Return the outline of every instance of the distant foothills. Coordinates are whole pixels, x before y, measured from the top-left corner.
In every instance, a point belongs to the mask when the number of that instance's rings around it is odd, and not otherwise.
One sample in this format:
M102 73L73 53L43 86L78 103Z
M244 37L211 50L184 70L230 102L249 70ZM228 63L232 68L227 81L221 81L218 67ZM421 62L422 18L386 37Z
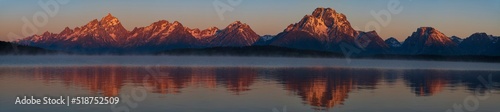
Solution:
M449 37L432 27L419 27L403 43L392 37L384 41L375 31L364 32L354 30L344 14L336 12L333 8L316 8L311 15L306 15L297 23L289 25L284 31L276 35L269 35L259 36L246 24L239 21L234 22L222 29L215 27L200 30L184 27L179 21L171 22L164 20L157 21L146 27L137 27L130 31L126 30L117 18L109 14L100 20L95 19L83 26L71 29L67 27L58 34L46 32L41 35L35 35L11 42L10 49L14 46L23 46L17 50L8 50L6 42L2 42L2 54L8 54L14 51L29 49L37 52L27 54L38 54L46 50L50 53L59 52L75 54L178 54L185 55L190 54L203 55L207 54L236 55L286 55L308 56L310 52L316 56L354 56L360 57L383 56L444 56L467 57L471 56L492 57L500 57L500 37L481 33L475 33L464 39L455 36Z

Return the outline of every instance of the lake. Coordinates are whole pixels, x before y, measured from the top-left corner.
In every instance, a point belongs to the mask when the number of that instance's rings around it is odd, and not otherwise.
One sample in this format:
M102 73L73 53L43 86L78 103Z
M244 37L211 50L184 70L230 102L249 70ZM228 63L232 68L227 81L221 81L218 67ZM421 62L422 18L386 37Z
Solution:
M157 111L190 112L208 111L223 112L291 112L326 111L357 112L357 111L410 112L424 111L453 112L463 111L496 112L500 109L500 64L494 63L419 61L385 60L357 60L317 58L250 57L208 57L186 56L0 56L0 112L25 111L74 111L78 112L97 111ZM52 97L67 96L89 96L120 97L120 103L112 105L14 105L16 98L22 96Z

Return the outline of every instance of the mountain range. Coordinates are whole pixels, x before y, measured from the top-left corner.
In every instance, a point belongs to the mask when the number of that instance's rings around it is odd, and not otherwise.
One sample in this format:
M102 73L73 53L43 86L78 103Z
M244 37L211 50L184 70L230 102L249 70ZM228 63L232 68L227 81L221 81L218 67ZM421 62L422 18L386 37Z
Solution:
M46 32L41 35L34 35L15 41L16 44L38 47L51 50L82 53L153 53L171 50L186 49L197 49L219 47L273 46L303 50L316 50L314 51L341 53L345 52L345 47L359 51L359 54L366 54L370 55L383 54L422 55L487 55L500 56L500 47L499 38L485 33L476 33L467 38L463 39L455 36L449 37L432 27L422 27L418 28L405 40L401 42L394 38L390 38L384 40L374 31L363 32L354 30L347 18L344 14L338 12L331 8L317 8L309 15L305 15L298 23L291 24L280 33L274 36L270 35L260 36L254 32L249 25L238 21L234 22L222 29L216 27L212 27L205 29L189 28L184 26L178 21L170 22L166 20L162 20L155 22L148 26L135 28L131 31L126 30L122 25L119 19L110 14L99 20L95 19L83 26L71 29L67 27L58 34Z
M195 48L219 46L229 46L233 47L244 46L249 46L256 42L260 38L250 27L250 26L239 21L232 23L222 30L215 27L202 30L198 29L192 29L185 27L178 21L171 22L164 20L157 21L146 27L135 28L131 31L127 31L122 25L118 19L110 14L109 14L100 20L95 19L83 26L72 29L67 27L61 32L57 34L46 32L41 35L35 35L16 41L20 44L39 47L54 50L59 50L73 52L123 52L127 51L140 52L151 52L174 49L185 48Z

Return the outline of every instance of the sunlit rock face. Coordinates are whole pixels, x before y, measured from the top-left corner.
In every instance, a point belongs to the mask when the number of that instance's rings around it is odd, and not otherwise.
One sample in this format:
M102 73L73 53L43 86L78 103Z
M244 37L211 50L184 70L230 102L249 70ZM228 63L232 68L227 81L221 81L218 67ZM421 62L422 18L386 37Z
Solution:
M417 29L417 31L412 33L412 35L405 40L401 47L402 51L402 53L407 54L421 54L442 55L455 55L453 54L457 52L456 51L457 44L454 42L448 37L436 29L431 27L422 27Z
M109 14L100 20L95 19L83 26L72 29L66 27L62 32L58 34L46 32L41 35L35 35L15 41L18 43L25 45L34 46L52 50L57 50L74 52L93 53L107 53L105 52L116 53L126 52L134 53L155 52L174 49L191 48L218 47L232 47L251 46L261 37L253 31L250 26L239 21L234 22L223 29L219 29L216 27L212 27L202 30L196 28L192 29L184 26L178 21L170 22L165 20L161 20L144 27L137 27L130 31L126 30L118 19L110 14Z
M250 46L254 44L260 37L260 36L255 33L250 27L250 26L246 24L239 21L237 21L232 23L222 30L215 34L215 37L209 41L209 47L235 47Z
M345 15L341 13L337 13L334 9L328 8L316 8L311 15L307 15L301 20L297 23L289 25L284 31L276 36L271 43L271 45L293 48L306 49L314 50L335 51L341 51L339 44L342 43L346 43L350 45L356 46L355 38L359 34L351 26Z

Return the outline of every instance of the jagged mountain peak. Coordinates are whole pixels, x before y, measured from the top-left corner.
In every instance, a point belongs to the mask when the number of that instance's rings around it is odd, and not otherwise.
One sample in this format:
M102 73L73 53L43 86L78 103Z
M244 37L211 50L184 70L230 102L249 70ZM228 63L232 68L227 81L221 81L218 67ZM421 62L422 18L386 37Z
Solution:
M161 20L156 22L155 22L150 25L150 27L160 27L161 29L165 29L165 27L169 27L169 29L174 28L185 29L183 25L180 22L176 21L175 21L171 23L169 21L165 20Z
M477 32L471 35L480 35L489 36L487 33L483 32Z
M43 36L52 35L54 33L51 33L47 31L46 31L41 35Z
M449 53L454 52L454 47L458 46L457 45L457 44L444 34L436 29L432 27L420 27L409 37L406 39L402 46L407 52L407 53L414 54L445 54Z
M306 15L301 21L293 26L291 26L296 28L288 28L286 29L295 30L299 30L308 31L313 34L321 34L326 35L328 29L329 29L327 25L326 26L325 21L320 18L315 17L311 15Z
M399 40L394 37L390 37L387 39L392 39Z
M370 31L366 32L362 31L358 31L358 37L355 39L359 39L357 40L362 39L364 38L362 37L369 37L370 38L375 37L379 37L377 32L375 31Z
M83 27L92 28L98 27L100 23L99 24L99 20L95 19L91 21L82 27L83 29Z
M367 32L359 31L359 34L357 38L356 37L357 45L361 48L369 51L366 52L378 51L376 52L384 51L389 47L384 41L378 34L376 31L369 31Z
M463 39L459 37L454 35L454 36L449 37L452 39Z
M171 26L176 27L183 27L183 26L180 22L176 21L175 21L171 23L169 21L165 20L161 20L157 21L153 23L152 23L147 27L173 27Z
M437 30L435 28L428 26L425 26L417 28L419 30Z
M492 35L489 35L483 32L478 32L471 35L467 38L463 39L463 41L459 44L459 48L461 49L463 54L472 55L479 55L483 54L494 55L498 55L497 51L500 46L495 46L496 40Z
M244 24L240 21L234 21L234 22L229 25L238 24Z
M122 26L122 25L118 18L114 16L110 13L108 13L108 15L102 18L99 22L100 26L102 27L111 34L117 33L119 34L115 34L120 36L122 37L126 36L125 34L129 32Z
M157 27L166 27L172 23L168 23L170 22L166 20L160 20L155 22L154 22L150 24L150 25L145 28L147 28L151 29Z
M335 23L336 24L345 24L345 22L347 22L346 16L345 15L341 13L337 13L334 9L330 8L317 8L312 14L311 16L315 18L317 18L323 20L325 25L328 27L333 27Z
M315 50L331 51L340 52L341 48L337 44L344 43L356 46L356 38L358 35L358 31L354 30L351 26L349 22L344 14L338 13L332 8L320 8L315 9L310 15L306 15L298 22L294 24L289 25L284 31L276 36L270 43L272 45L285 47L296 48L301 48Z
M274 36L269 35L263 36L259 36L251 29L249 25L240 21L234 21L222 30L216 27L210 27L206 29L192 29L183 26L180 22L176 21L170 22L166 20L160 20L144 27L137 27L130 32L125 29L117 18L110 13L99 20L95 19L83 26L72 29L66 27L58 34L46 32L40 35L34 35L24 39L24 43L46 48L68 50L87 48L95 50L117 48L122 50L127 49L156 51L169 49L184 48L213 47L268 45L301 49L340 52L343 44L352 45L355 47L361 48L367 52L381 53L386 52L389 47L397 47L396 51L407 51L412 54L448 54L453 53L454 48L458 42L451 41L454 37L448 37L434 27L420 27L402 43L392 37L384 41L375 31L359 32L353 29L344 14L338 12L331 8L323 8L321 7L314 10L310 15L306 15L298 22L290 25L282 32ZM467 41L474 40L481 40L481 42L470 41L470 46L482 46L488 44L497 44L497 37L492 36L485 33L475 33L469 37ZM255 44L260 41L263 44ZM477 48L473 48L470 50L477 50Z
M450 38L448 37L443 33L432 27L419 27L416 32L412 32L414 33L408 39L414 38L419 40L427 42L424 44L428 45L437 43L442 44L449 44L452 42Z
M50 34L52 34L50 32L46 31L41 35Z
M295 24L289 25L285 30L285 32L294 31L304 31L316 36L333 36L329 34L336 33L344 33L344 34L352 37L356 37L358 32L353 29L350 24L345 15L341 13L337 13L334 9L330 8L323 8L319 7L321 8L316 8L312 13L311 15L305 15L302 20Z
M337 13L334 9L330 8L318 8L312 13L312 17L313 16L317 18L322 18L320 19L324 20L324 24L328 27L335 27L335 25L339 26L337 25L349 24L349 28L351 26L347 20L345 15L341 13Z
M65 37L73 33L75 31L69 28L70 27L65 27L64 30L59 33L59 37Z
M172 25L176 25L183 26L180 22L176 21L175 20L172 24Z
M443 34L434 28L432 27L421 27L417 29L417 33L421 35L438 34Z
M63 31L66 31L71 30L69 27L65 27Z
M215 32L211 33L215 35L215 38L211 39L210 42L210 46L249 46L255 43L260 37L251 29L249 25L246 24L239 21L235 21L222 30ZM212 29L213 32L216 29Z
M241 31L239 32L251 30L250 26L247 24L240 21L236 21L230 24L225 28L222 30L229 31L236 30ZM248 32L243 32L246 33Z
M81 30L79 29L94 31L98 29L102 28L111 34L113 34L116 32L120 33L121 34L116 34L123 37L128 31L123 27L118 19L110 14L109 12L108 15L104 17L100 20L96 19L94 19L85 25L80 28L78 27L74 29L78 31Z
M232 29L244 28L248 28L250 26L245 23L240 22L242 21L236 21L232 23L227 26L227 28Z
M401 42L398 41L400 40L395 39L397 38L391 37L387 39L386 38L385 42L389 47L393 48L400 47L401 46Z
M219 30L219 28L217 27L210 27L205 30Z
M462 38L455 36L451 36L450 39L457 44L459 44L464 40Z
M468 36L470 37L466 39L469 39L477 40L484 39L493 40L492 36L489 35L483 32L478 32L476 33L475 33L470 36Z
M110 18L108 19L117 18L115 17L110 13L109 13L104 17L102 18Z
M322 14L329 13L337 13L334 9L330 8L327 8L320 7L316 8L313 12L312 15L316 17L321 17L324 15Z
M169 21L165 20L160 20L158 21L151 24L169 24Z
M374 30L365 32L360 31L360 33L370 34L374 35L378 35L378 33Z
M104 17L100 20L100 23L103 24L115 25L120 24L120 21L117 19L119 18L117 18L112 15L110 14L112 13L108 13L108 15Z
M144 37L142 38L155 37L153 38L162 37L159 39L167 39L164 37L173 36L186 36L183 34L186 30L190 30L189 29L184 27L180 22L176 21L175 21L171 23L169 21L165 20L160 20L153 23L148 26L144 27L136 28L133 30L132 31L129 38L137 38Z
M386 41L392 41L401 42L399 40L393 37L390 37L385 40Z
M195 38L200 39L201 39L214 36L217 32L218 30L219 32L219 28L215 27L211 27L203 30L197 29L199 28L191 29L188 28L189 34L190 32L192 36L193 35Z
M221 31L224 32L237 32L243 34L252 34L252 37L254 37L253 33L255 33L250 27L250 26L245 23L243 23L239 21L236 21L230 24L225 28Z
M199 30L200 31L205 30L209 30L220 29L217 27L211 27L204 29L194 28L190 29L192 28L187 28L190 30Z

